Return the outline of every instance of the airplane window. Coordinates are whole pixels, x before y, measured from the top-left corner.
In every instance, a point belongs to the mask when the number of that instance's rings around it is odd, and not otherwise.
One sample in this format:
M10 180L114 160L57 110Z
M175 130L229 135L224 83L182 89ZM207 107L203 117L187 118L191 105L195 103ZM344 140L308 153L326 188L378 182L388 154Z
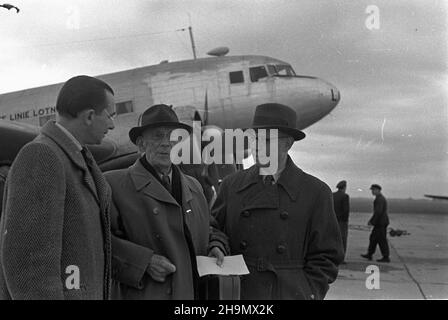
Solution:
M338 90L336 95L333 89L331 89L332 99L332 101L337 101L339 98L339 92Z
M124 102L116 103L116 111L117 115L128 113L134 112L133 111L133 105L132 101L126 101Z
M243 73L242 71L238 71L234 72L229 72L230 83L232 84L237 83L242 83L244 82L244 78Z
M277 70L275 66L276 65L267 65L268 69L270 75L275 75L277 74Z
M50 120L54 120L56 119L56 115L54 114L50 115L40 116L39 119L39 125L40 127L44 126L46 122Z
M250 68L250 74L251 80L252 82L256 82L260 79L263 78L268 77L267 71L266 70L264 66L260 66L258 67L254 67Z
M274 66L276 71L275 74L275 75L284 76L294 76L296 75L294 71L290 65L278 65ZM270 70L271 72L271 69Z

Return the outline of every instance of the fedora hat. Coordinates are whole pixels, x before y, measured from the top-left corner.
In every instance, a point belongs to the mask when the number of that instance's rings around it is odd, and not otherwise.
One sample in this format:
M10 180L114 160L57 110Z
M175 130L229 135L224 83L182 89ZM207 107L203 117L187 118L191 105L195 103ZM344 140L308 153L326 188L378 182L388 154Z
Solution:
M306 135L301 131L296 128L296 123L297 117L295 111L289 107L281 104L273 103L265 103L257 106L255 112L253 120L252 129L276 129L293 137L295 141L302 140Z
M129 137L131 141L135 144L137 139L146 129L160 127L169 127L186 129L190 134L192 131L192 127L186 124L179 122L177 115L171 107L167 105L163 104L160 104L149 107L139 118L139 125L130 129L129 133Z

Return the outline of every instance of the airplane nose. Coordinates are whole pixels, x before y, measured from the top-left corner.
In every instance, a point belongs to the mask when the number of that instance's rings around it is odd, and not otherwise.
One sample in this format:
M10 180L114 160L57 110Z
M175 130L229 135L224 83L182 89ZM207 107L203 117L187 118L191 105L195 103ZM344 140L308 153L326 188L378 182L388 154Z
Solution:
M304 128L318 121L330 113L338 104L341 98L340 93L336 86L329 82L325 80L318 78L314 78L310 85L318 88L318 95L311 95L308 103L300 110L302 115L302 119L300 125Z
M340 92L336 86L325 80L317 77L305 76L297 76L294 78L296 86L294 95L289 90L289 95L284 100L283 104L290 106L297 112L297 128L304 129L320 120L331 112L338 104L341 98Z
M335 86L330 83L327 83L327 89L329 94L331 110L339 103L341 97L340 96L340 92Z

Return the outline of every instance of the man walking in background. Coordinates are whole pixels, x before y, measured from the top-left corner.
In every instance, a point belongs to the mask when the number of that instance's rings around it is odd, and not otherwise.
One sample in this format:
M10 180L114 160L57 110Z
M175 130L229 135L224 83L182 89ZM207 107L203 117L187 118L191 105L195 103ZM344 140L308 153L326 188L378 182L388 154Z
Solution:
M342 238L344 250L344 261L340 264L346 264L345 260L347 249L348 227L349 215L350 207L349 200L349 196L346 192L347 183L344 179L338 183L336 187L339 190L333 193L334 208L338 222Z
M361 256L369 260L372 260L372 257L375 252L377 243L384 258L377 260L379 262L390 262L389 253L389 248L387 240L387 227L389 224L389 220L387 212L387 202L385 198L381 192L381 186L377 184L373 184L370 189L371 189L372 194L376 197L374 201L374 212L372 217L367 224L373 226L373 229L370 236L370 241L367 254L362 254Z

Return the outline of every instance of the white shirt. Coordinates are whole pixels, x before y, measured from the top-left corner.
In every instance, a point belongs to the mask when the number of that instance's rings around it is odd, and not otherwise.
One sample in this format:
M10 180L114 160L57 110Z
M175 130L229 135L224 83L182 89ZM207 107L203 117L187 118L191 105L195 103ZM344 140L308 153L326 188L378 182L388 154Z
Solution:
M282 172L285 168L284 166L280 171L278 171L274 174L269 173L267 170L267 168L264 168L260 167L259 172L259 174L263 176L263 182L265 178L265 176L270 175L272 175L274 180L274 183L278 183L277 182Z

